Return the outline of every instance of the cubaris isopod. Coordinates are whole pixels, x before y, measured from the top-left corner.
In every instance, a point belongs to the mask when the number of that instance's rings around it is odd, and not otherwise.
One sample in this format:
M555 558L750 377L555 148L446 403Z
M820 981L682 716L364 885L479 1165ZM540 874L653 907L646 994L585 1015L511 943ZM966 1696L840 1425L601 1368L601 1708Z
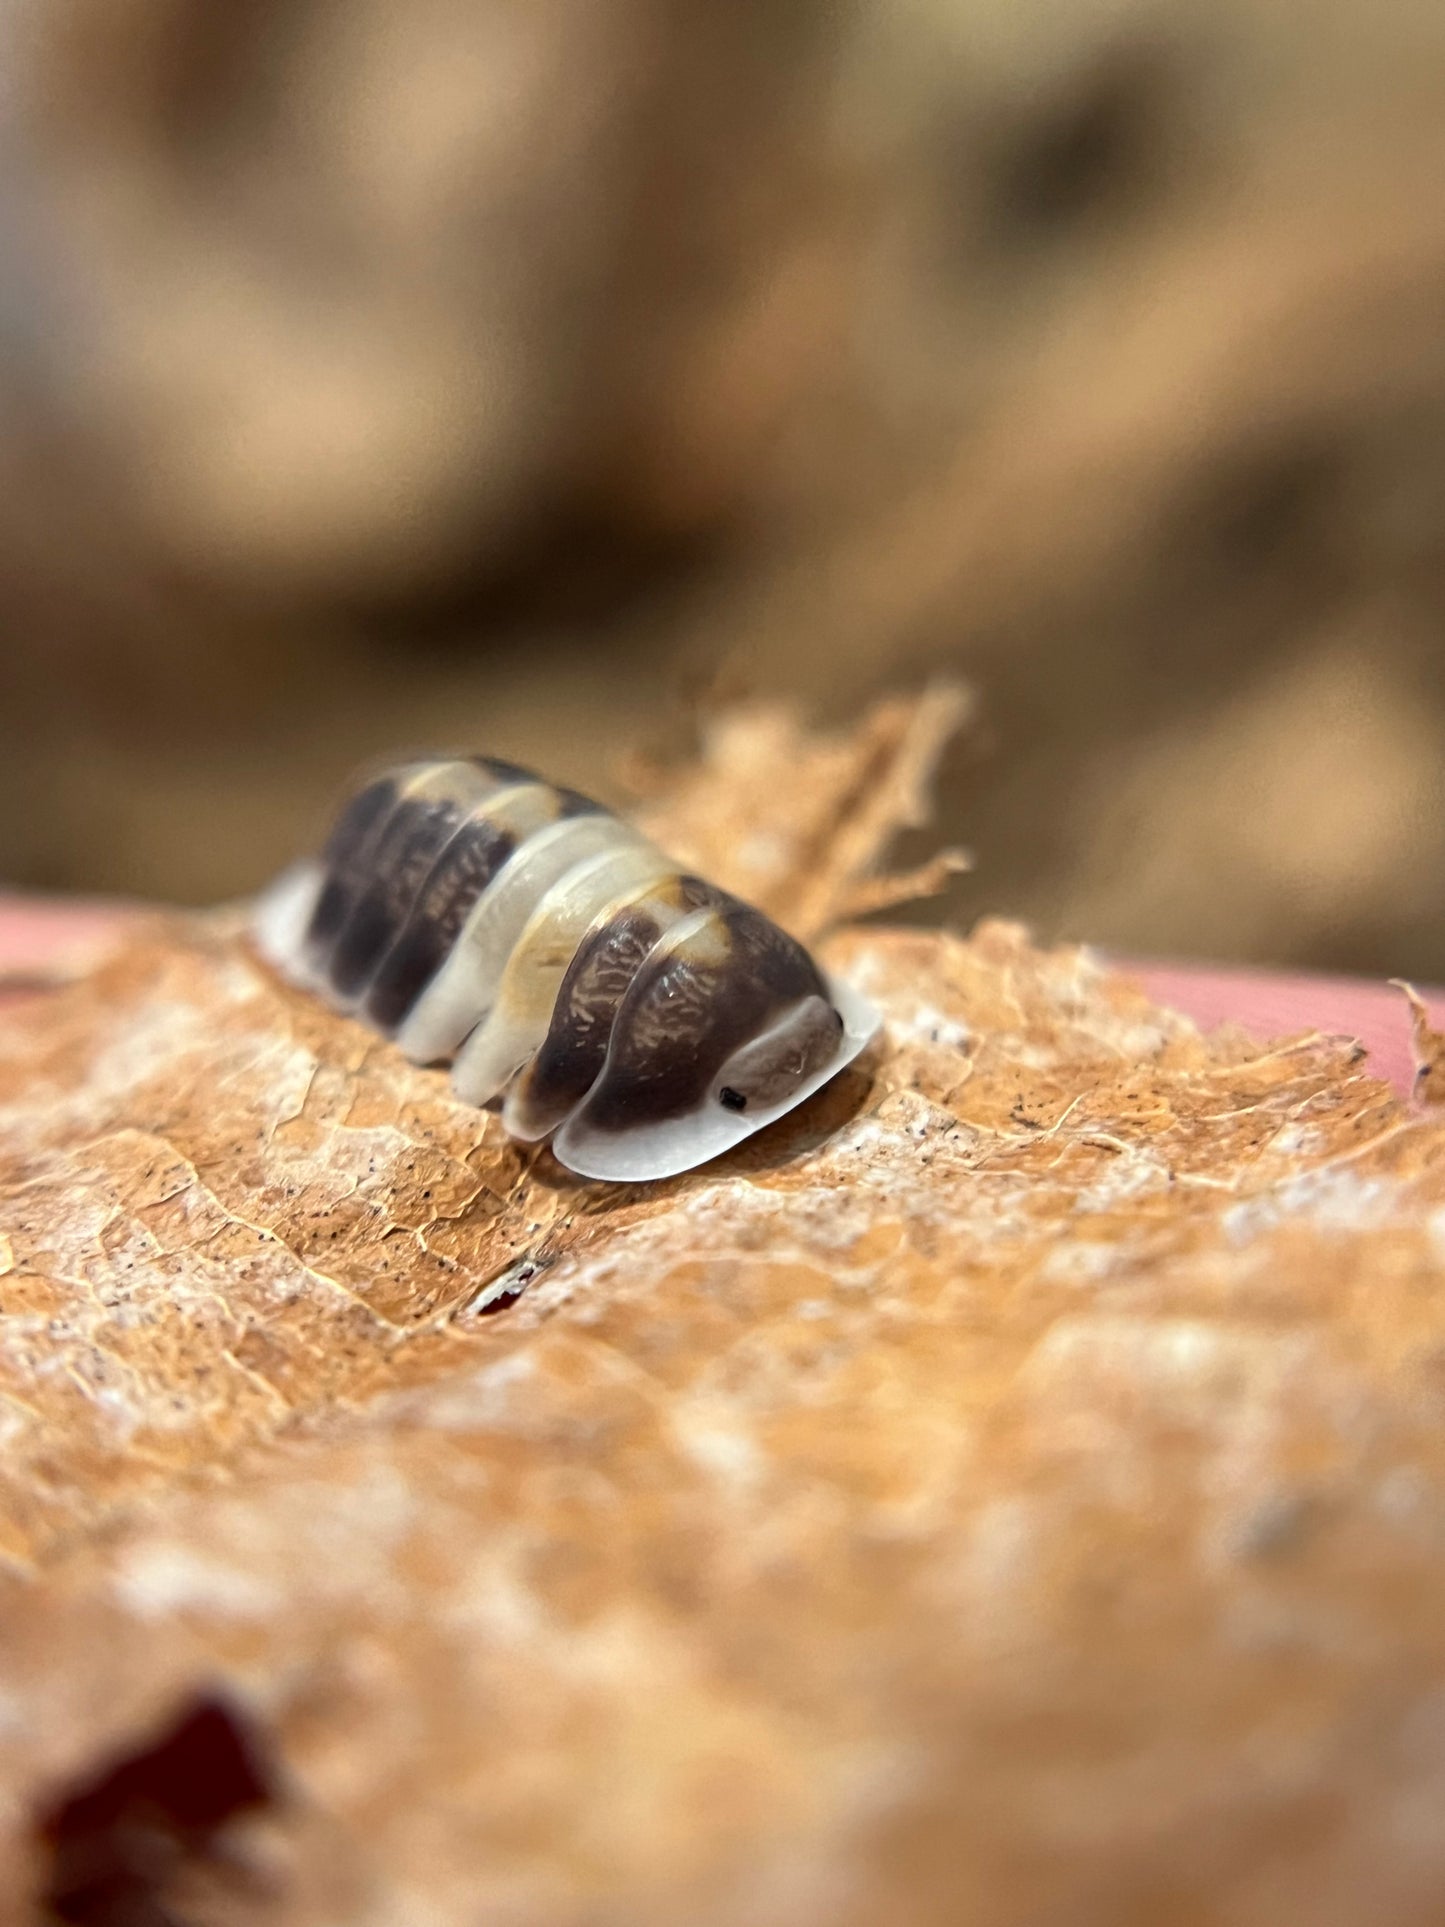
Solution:
M855 990L822 972L804 947L757 909L678 866L636 830L585 797L497 759L462 757L409 762L365 782L343 807L320 857L289 869L259 901L253 925L258 946L285 977L384 1032L417 1064L449 1062L457 1096L479 1107L501 1101L502 1123L515 1140L551 1139L556 1158L577 1176L616 1181L663 1179L708 1161L793 1109L855 1058L877 1030L878 1015Z

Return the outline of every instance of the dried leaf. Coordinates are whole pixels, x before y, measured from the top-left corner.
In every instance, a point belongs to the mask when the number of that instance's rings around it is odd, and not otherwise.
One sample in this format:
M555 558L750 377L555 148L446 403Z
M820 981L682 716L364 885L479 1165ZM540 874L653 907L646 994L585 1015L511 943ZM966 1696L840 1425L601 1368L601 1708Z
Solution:
M841 911L830 922L855 919L941 894L955 876L965 873L972 867L971 855L961 850L947 848L912 870L863 879L839 892Z
M972 706L966 690L941 682L917 696L882 701L852 732L830 738L807 735L793 708L783 703L754 703L714 716L704 731L704 755L694 770L683 773L641 819L665 846L698 870L728 884L810 942L851 915L936 891L947 880L938 865L962 868L966 860L954 852L904 879L880 880L876 874L898 831L927 824L931 781L942 753L967 720Z
M1400 979L1390 979L1391 985L1403 993L1408 1003L1411 1019L1411 1041L1415 1064L1414 1095L1420 1103L1433 1107L1445 1103L1445 1036L1431 1024L1428 1006L1412 984Z
M1019 930L842 932L824 949L887 1013L881 1044L810 1106L708 1171L628 1192L579 1185L358 1028L280 987L222 918L158 920L133 931L92 977L0 1022L0 1413L4 1420L0 1893L73 1892L76 1815L121 1814L138 1786L165 1854L146 1861L154 1912L224 1923L854 1923L1436 1921L1445 1888L1436 1707L1445 1658L1444 1128L1404 1109L1333 1039L1204 1038L1077 950L1038 953ZM823 920L872 869L920 770L918 709L821 745L776 721L721 729L671 827L740 887L828 872L806 913ZM189 1819L165 1762L212 1706L226 1706L269 1803ZM755 844L833 785L849 853L830 852L817 816L789 859ZM860 785L880 769L892 784L892 817Z

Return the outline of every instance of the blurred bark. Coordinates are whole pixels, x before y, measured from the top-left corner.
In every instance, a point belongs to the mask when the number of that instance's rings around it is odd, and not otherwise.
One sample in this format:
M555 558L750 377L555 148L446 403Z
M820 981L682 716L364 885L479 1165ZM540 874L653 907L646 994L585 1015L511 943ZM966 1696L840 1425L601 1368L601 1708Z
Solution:
M980 870L950 901L1117 945L1445 977L1445 920L1430 882L1443 860L1442 508L1445 26L1437 8L1327 0L1305 33L1287 0L770 6L649 0L427 0L401 14L378 0L216 8L198 0L83 0L10 10L0 122L9 429L0 442L0 698L12 726L0 764L0 866L14 881L209 899L260 882L359 757L461 733L585 783L713 679L849 706L898 677L962 669L983 692L987 728L941 803L945 833L978 849Z

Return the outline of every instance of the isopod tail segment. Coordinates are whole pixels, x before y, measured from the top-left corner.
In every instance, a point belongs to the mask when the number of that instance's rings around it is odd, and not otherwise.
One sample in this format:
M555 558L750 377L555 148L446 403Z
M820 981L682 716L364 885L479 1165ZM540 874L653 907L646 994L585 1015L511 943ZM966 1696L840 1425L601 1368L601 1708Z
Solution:
M557 1160L580 1177L627 1182L666 1178L708 1162L797 1107L859 1055L878 1029L878 1014L852 987L822 972L807 950L761 912L675 864L635 829L584 797L515 766L480 757L422 759L380 773L358 787L341 811L320 856L294 865L258 900L252 926L258 948L286 978L386 1033L416 1063L449 1062L456 1094L477 1105L501 1102L503 1126L520 1142L550 1138Z

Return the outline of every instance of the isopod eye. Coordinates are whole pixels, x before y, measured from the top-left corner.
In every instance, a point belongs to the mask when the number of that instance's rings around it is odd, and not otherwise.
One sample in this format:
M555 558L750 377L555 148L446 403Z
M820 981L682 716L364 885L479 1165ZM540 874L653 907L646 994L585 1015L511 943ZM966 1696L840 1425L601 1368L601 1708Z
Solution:
M736 1112L741 1112L747 1108L748 1098L745 1094L729 1086L724 1086L718 1093L719 1101L726 1109Z

